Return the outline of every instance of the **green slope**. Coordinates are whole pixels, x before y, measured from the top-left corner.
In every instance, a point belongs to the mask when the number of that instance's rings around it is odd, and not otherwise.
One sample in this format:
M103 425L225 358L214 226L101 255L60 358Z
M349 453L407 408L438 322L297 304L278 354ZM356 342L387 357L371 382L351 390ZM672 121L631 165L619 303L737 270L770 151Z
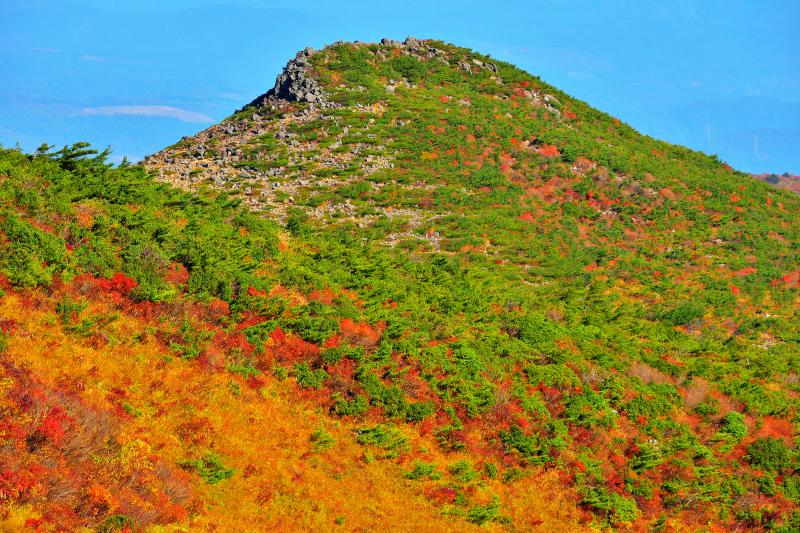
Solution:
M512 66L438 41L423 41L411 46L340 43L310 55L307 75L323 87L326 104L263 98L215 127L149 158L145 165L157 178L197 192L199 196L167 191L138 168L113 169L62 154L28 157L6 149L0 164L4 255L0 269L13 284L48 285L55 275L126 273L136 279L138 300L225 299L234 311L230 327L242 331L253 349L237 355L235 369L292 376L301 389L319 389L314 401L336 416L361 418L368 412L435 438L442 450L469 453L484 478L521 476L541 468L560 470L599 524L665 524L777 527L798 507L800 491L795 442L800 348L800 198L753 179L708 156L649 138ZM90 228L63 222L84 204L96 211ZM169 284L167 265L182 265L189 273L185 285ZM283 342L286 331L322 349ZM469 517L467 497L449 510ZM278 286L309 296L300 300L273 289ZM191 354L203 353L203 339L192 339ZM352 366L350 374L332 372L343 360Z

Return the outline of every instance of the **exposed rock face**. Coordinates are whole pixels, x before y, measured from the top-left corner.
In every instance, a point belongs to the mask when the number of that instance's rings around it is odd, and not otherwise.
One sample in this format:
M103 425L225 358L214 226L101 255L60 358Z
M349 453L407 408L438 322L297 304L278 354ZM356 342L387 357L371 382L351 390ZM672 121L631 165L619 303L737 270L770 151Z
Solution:
M266 93L253 100L248 106L262 107L273 104L277 100L312 103L321 108L336 107L336 104L329 102L322 86L310 75L311 65L310 58L317 52L309 47L297 53L295 58L289 61L281 73L276 79L275 86ZM437 58L447 64L447 54L443 51L428 45L426 41L410 36L403 41L386 38L381 39L380 44L400 50L405 54L413 54L428 59ZM494 64L474 59L469 63L459 60L458 64L461 69L469 73L473 73L473 67L486 69L496 74L498 69ZM387 86L387 92L393 92L395 88L393 82ZM337 41L334 45L344 44L343 41Z
M311 66L309 59L315 52L311 47L298 52L295 58L289 61L281 74L277 77L275 86L266 93L258 97L250 105L261 107L265 101L271 98L275 98L292 101L315 103L324 103L326 99L323 89L313 78L309 77L307 73Z

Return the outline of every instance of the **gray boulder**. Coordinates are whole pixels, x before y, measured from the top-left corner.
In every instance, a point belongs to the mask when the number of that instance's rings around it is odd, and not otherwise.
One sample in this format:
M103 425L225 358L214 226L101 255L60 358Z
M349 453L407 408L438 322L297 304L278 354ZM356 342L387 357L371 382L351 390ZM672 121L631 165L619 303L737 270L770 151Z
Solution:
M410 48L417 48L421 45L420 44L419 40L414 37L410 36L408 36L405 40L403 44Z
M308 71L311 67L310 58L315 52L312 48L306 48L298 53L294 59L290 60L276 80L275 86L266 93L249 104L259 107L265 105L269 99L274 98L290 101L307 102L326 102L326 96L321 86L312 78L308 76Z
M399 41L387 38L382 38L380 42L381 45L394 47L395 48L401 48L404 44Z

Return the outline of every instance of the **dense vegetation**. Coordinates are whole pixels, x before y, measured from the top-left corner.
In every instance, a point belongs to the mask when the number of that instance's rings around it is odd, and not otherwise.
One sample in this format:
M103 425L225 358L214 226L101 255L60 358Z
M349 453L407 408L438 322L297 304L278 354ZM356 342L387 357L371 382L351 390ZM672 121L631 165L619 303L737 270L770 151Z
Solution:
M314 74L338 106L322 109L318 118L292 131L321 150L392 159L392 166L370 173L343 166L347 182L339 188L311 186L294 199L285 226L241 207L242 191L185 193L156 182L142 166L111 166L84 144L26 155L14 150L0 151L0 271L7 305L0 306L0 346L5 368L0 485L5 519L70 528L82 524L105 530L202 520L209 512L191 499L241 506L225 489L259 474L232 451L225 456L208 436L192 410L163 402L163 396L185 397L179 381L143 381L134 358L104 361L118 347L149 346L159 373L226 383L207 399L218 418L245 395L254 406L277 399L321 412L307 425L304 455L394 475L393 483L422 500L414 508L442 520L429 528L475 526L523 530L573 521L574 527L739 527L789 530L800 525L800 479L795 441L800 355L800 198L734 171L717 159L641 136L625 125L504 62L491 69L468 66L492 60L442 43L428 42L445 55L431 59L382 45L337 45L313 55ZM160 423L175 430L175 456L160 454L159 475L120 481L117 462L130 445L119 428L97 437L96 451L73 451L66 435L87 433L84 411L109 410L116 424L144 432ZM27 320L12 309L49 315L64 344L93 348L96 361L48 370ZM93 478L118 501L92 494L54 503L52 479L83 486L74 471ZM243 165L285 169L295 163L266 135ZM278 527L281 488L267 487L252 511L268 508L261 526ZM362 217L309 217L319 204L346 202ZM106 364L118 369L99 386L63 391L65 380L92 381ZM316 526L377 526L342 514ZM38 468L56 456L64 467L47 482ZM34 402L19 396L36 379L43 391ZM259 109L246 108L228 121L246 124ZM564 498L543 504L545 486ZM322 170L309 163L295 170L313 176ZM79 466L91 458L98 472L89 475ZM336 131L347 131L338 147L330 148ZM135 441L155 450L159 437ZM309 104L294 103L286 114L304 110Z

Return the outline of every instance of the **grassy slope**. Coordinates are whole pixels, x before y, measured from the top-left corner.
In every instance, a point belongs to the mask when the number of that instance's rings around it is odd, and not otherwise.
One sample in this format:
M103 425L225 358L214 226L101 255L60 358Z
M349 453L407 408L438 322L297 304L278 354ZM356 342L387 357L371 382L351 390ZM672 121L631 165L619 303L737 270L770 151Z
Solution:
M41 285L61 308L65 327L93 342L128 343L126 335L103 336L109 318L68 311L74 303L99 297L83 286L95 284L110 308L144 316L146 328L173 356L162 363L175 374L238 383L247 375L250 386L299 409L321 408L304 426L309 433L321 421L342 445L340 464L356 472L357 441L385 443L389 452L365 448L366 459L383 455L374 474L402 480L397 464L433 463L402 485L421 509L430 504L453 519L524 529L540 520L587 519L573 504L594 512L594 524L774 527L784 521L800 497L794 442L797 403L799 199L737 173L712 158L650 139L508 65L498 63L497 80L485 69L466 74L454 62L477 56L442 43L431 43L447 53L450 63L412 58L379 46L340 45L313 56L316 75L343 107L322 112L338 127L349 125L352 146L372 145L377 155L392 156L395 168L354 179L370 186L311 192L301 197L285 230L236 209L224 196L202 200L156 186L137 169L113 170L63 154L29 159L11 150L2 153L3 244L9 252L0 262L3 273L17 287ZM318 193L335 203L347 198L377 219L362 227L345 219L309 220L304 209ZM153 445L192 415L156 408L166 419L134 417ZM420 227L403 227L403 220L379 215L388 209L411 207L431 217ZM559 499L545 509L529 500L558 478L571 505ZM241 399L232 387L203 416L217 420ZM171 460L214 446L194 443L177 430ZM242 469L247 462L245 449L226 443L220 452ZM219 510L241 507L241 501L202 492L201 501L218 502ZM111 371L108 384L138 391L151 377L145 374L121 387ZM413 439L409 448L390 445L394 425ZM410 237L392 250L380 244L389 231ZM217 520L214 510L194 508L186 520ZM415 85L386 93L386 80L404 78ZM386 524L392 524L405 503L393 498ZM412 233L441 235L438 251ZM182 388L165 379L155 385L161 395ZM542 104L543 94L556 96L559 114ZM69 363L63 368L78 379L88 371ZM211 434L233 438L229 429L215 426ZM84 283L72 277L83 271L97 277ZM305 508L307 492L298 500L280 504ZM230 119L246 123L250 109ZM240 471L225 483L245 483ZM152 400L148 394L136 398L147 408ZM369 524L347 516L346 524Z

